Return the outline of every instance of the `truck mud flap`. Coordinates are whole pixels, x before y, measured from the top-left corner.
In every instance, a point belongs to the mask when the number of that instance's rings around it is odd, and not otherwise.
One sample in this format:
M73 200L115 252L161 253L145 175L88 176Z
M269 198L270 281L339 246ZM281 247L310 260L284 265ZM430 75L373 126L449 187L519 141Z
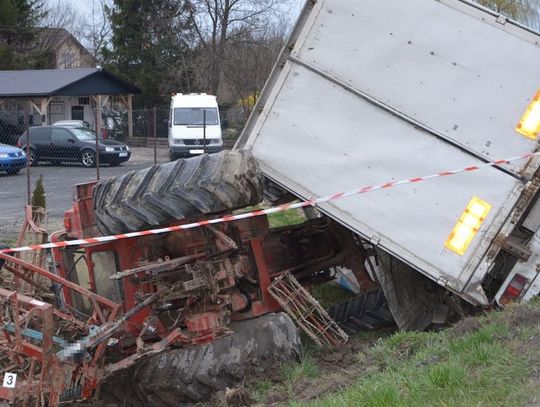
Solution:
M411 331L424 330L431 325L443 302L444 289L409 266L377 248L379 267L375 268L376 277L388 302L389 308L399 329L405 331Z

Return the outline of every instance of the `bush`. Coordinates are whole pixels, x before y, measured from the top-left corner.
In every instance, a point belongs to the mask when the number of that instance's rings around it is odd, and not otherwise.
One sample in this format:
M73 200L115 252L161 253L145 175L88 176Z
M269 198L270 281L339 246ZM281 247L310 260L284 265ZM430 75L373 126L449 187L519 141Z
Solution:
M33 208L41 208L45 209L46 207L46 196L43 183L43 177L41 174L40 176L36 182L36 184L33 193L32 192L31 203Z

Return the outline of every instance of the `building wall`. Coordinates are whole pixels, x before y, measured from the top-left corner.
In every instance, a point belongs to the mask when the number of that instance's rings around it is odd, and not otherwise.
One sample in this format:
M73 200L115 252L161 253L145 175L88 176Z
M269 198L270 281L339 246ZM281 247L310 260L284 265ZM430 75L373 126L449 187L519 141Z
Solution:
M73 40L68 38L60 46L55 52L55 64L57 69L87 68L95 66L92 56L87 52L82 50Z
M52 124L57 121L62 120L84 120L89 123L94 127L95 118L93 109L90 103L90 97L64 96L66 97L55 97L50 101L48 109L48 119L46 124ZM82 110L82 117L77 115L79 110Z

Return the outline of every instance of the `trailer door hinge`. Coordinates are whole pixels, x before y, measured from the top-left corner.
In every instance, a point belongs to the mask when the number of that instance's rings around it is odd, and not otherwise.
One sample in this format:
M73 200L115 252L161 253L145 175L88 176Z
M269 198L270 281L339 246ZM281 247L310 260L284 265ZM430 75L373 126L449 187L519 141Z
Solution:
M505 25L507 21L507 17L501 14L500 13L496 20L496 22L502 25Z
M442 277L439 277L437 280L437 284L438 284L443 287L446 287L448 284L448 280Z

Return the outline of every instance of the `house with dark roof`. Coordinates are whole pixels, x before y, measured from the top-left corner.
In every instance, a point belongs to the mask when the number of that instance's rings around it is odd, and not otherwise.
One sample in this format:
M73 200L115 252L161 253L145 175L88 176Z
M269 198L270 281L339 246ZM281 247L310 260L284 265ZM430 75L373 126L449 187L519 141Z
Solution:
M36 42L49 51L53 68L60 69L89 68L95 66L96 61L92 54L69 32L63 28L40 28L36 37Z
M25 122L27 115L30 125L48 125L60 120L84 120L91 124L93 128L102 129L103 118L102 113L103 109L111 108L114 103L121 104L127 113L128 125L128 134L131 138L133 133L132 118L132 95L141 93L140 89L134 85L126 82L104 69L100 68L80 68L76 69L17 70L9 71L0 71L0 134L3 127L21 128L21 124Z
M18 56L19 61L18 65L24 68L27 63L26 68L43 67L57 69L88 68L95 66L96 61L93 55L69 32L63 28L59 28L39 27L20 30L10 27L0 27L0 45L5 47ZM5 67L9 67L9 64L0 64Z

